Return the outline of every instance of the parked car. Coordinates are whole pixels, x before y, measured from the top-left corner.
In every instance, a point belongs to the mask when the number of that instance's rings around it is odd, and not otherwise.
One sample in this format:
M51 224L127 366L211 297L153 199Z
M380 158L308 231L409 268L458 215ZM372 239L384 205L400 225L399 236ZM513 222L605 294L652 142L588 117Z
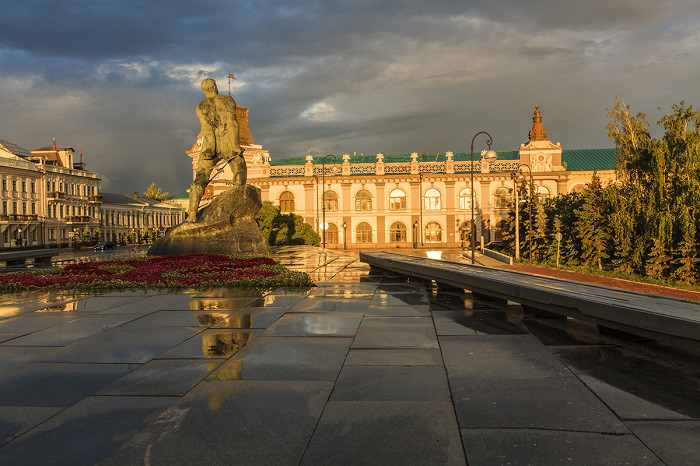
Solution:
M107 241L103 241L96 245L93 249L96 251L101 250L114 249L115 246L113 242Z
M488 249L495 251L500 251L506 248L506 243L503 241L492 241L485 245L485 248Z

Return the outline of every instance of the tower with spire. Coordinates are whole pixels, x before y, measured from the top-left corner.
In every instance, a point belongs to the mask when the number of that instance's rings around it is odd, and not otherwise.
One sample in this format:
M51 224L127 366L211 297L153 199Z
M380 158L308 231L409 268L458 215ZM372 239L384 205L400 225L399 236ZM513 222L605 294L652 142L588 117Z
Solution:
M529 139L527 143L521 145L519 149L519 160L521 164L526 164L530 166L533 173L542 172L561 171L565 170L561 162L562 147L557 141L556 145L547 139L547 132L542 125L542 116L540 112L539 105L536 105L533 117L533 125L528 134Z

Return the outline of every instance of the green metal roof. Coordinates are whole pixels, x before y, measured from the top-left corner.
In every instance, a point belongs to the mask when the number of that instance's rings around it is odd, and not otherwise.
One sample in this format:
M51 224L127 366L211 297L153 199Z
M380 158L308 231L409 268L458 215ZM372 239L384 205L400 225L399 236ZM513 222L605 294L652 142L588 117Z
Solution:
M606 149L564 149L562 153L562 161L566 163L567 170L578 171L613 170L616 168L616 152L614 148L608 148Z
M168 197L168 199L185 199L189 198L189 194L188 192L184 192L182 193L176 194Z

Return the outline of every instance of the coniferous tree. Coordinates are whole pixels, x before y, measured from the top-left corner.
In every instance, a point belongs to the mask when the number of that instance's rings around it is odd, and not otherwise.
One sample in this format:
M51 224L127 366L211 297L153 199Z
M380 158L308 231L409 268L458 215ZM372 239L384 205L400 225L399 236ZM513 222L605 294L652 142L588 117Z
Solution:
M678 266L673 273L673 278L683 283L690 284L697 282L697 264L699 261L697 257L697 247L693 239L690 235L686 235L681 245L679 252L679 257L672 262Z
M598 176L594 174L593 178L584 194L584 200L582 208L578 212L577 228L582 247L580 256L583 263L590 266L596 265L602 271L602 260L609 258L608 249L611 236L607 222L602 185Z
M653 240L650 254L646 264L646 275L651 278L658 280L666 276L669 268L671 257L666 252L665 246L662 240L658 237Z
M547 242L547 218L543 204L539 199L535 204L533 229L533 255L536 260L541 260L545 258Z
M167 200L168 192L163 193L160 188L156 186L154 181L147 189L143 194L144 198L148 198L156 200L163 201Z

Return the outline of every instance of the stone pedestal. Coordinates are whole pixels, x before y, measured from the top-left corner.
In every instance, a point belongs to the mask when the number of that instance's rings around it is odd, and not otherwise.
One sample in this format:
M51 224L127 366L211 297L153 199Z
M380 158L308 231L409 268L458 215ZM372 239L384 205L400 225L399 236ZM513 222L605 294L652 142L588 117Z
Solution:
M208 205L199 211L196 223L184 223L175 227L164 236L156 240L149 250L147 255L181 255L195 253L226 254L265 254L269 251L267 244L255 220L255 216L262 205L260 189L250 185L236 187L219 195Z

